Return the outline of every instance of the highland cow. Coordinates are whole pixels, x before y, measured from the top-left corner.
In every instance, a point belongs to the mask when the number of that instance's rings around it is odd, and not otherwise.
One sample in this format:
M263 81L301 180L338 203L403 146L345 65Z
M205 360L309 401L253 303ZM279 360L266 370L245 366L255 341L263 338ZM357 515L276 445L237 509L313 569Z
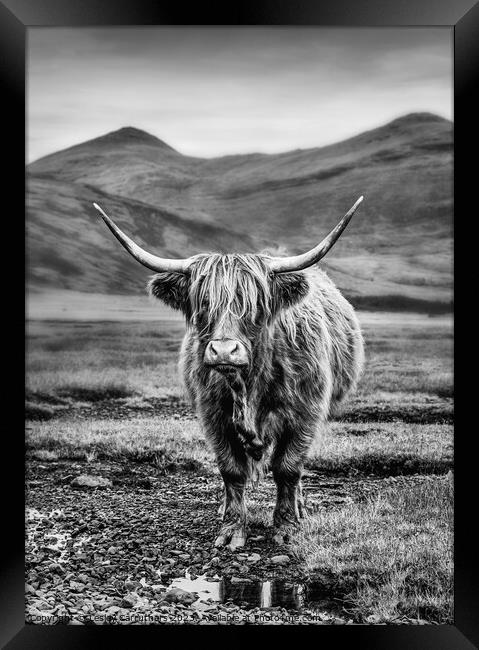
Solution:
M362 334L353 308L323 271L315 266L340 236L361 201L362 196L325 239L316 247L304 254L290 257L275 257L264 254L201 254L182 260L163 259L146 252L125 235L95 203L106 224L124 247L143 265L157 272L148 284L150 293L185 315L187 327L180 355L180 368L188 395L214 452L224 484L221 528L215 544L234 549L245 545L247 529L245 486L267 464L272 470L277 489L277 497L274 513L274 540L281 544L288 541L291 532L299 523L304 511L301 480L304 463L320 424L326 421L346 395L354 388L362 370L364 355Z

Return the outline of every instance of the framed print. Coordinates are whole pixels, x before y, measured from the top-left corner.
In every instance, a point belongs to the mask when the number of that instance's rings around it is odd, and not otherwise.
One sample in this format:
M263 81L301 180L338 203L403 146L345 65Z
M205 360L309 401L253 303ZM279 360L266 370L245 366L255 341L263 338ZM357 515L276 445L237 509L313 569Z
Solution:
M149 636L171 629L180 636L209 627L219 635L289 634L306 627L322 640L375 648L474 648L479 642L474 536L470 534L473 479L471 384L454 370L461 343L472 340L470 329L461 336L461 299L454 296L462 274L470 284L472 255L460 241L473 213L474 172L466 150L475 150L479 9L471 3L336 3L326 6L249 3L191 13L153 3L66 3L4 0L0 6L5 136L9 135L4 236L13 254L5 258L6 314L8 348L25 320L25 374L17 363L4 365L9 416L25 411L23 439L14 418L5 428L9 474L5 488L6 551L2 564L2 640L6 648L85 646L104 634ZM12 272L17 239L25 248L24 303L19 305L21 275Z

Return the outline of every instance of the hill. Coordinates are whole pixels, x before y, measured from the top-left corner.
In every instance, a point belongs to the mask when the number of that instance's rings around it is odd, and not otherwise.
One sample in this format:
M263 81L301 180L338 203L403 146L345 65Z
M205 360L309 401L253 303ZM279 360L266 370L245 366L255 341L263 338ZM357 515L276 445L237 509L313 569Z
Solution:
M452 299L452 123L425 112L406 116L332 146L271 154L256 153L207 159L184 156L157 137L130 126L39 159L28 166L28 213L29 277L32 286L66 288L85 291L130 293L142 291L148 272L129 259L98 218L90 203L95 200L136 240L151 251L172 256L183 256L202 251L258 251L271 246L290 252L300 252L320 240L362 193L366 198L342 238L324 261L324 266L346 294L361 306L447 306Z

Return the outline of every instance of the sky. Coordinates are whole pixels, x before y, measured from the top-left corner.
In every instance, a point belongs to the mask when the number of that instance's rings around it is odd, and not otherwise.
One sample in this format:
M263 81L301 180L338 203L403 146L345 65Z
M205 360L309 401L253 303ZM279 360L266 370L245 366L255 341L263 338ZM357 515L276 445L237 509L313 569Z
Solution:
M28 31L27 104L27 157L29 161L129 125L156 135L183 154L203 157L256 152L270 153L327 145L375 127L407 113L428 111L452 120L452 32L450 28L357 28L141 27L75 28L29 27Z

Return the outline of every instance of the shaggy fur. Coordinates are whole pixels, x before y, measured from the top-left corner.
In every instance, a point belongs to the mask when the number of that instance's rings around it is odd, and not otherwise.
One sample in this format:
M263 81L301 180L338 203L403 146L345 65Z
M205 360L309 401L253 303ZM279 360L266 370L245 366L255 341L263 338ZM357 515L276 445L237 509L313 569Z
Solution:
M231 548L244 545L246 533L246 514L244 491L247 480L257 476L265 462L269 462L277 485L277 501L274 513L277 542L286 541L290 527L298 523L302 512L301 478L303 464L318 428L355 386L361 372L364 358L362 334L353 309L324 272L315 267L302 272L275 274L269 273L266 258L260 255L213 255L199 256L189 274L159 273L149 283L149 292L185 314L187 325L180 356L180 368L189 397L197 412L206 436L213 448L225 486L222 528L216 544L230 543ZM227 376L205 366L203 359L208 341L231 338L240 341L248 352L249 366Z

